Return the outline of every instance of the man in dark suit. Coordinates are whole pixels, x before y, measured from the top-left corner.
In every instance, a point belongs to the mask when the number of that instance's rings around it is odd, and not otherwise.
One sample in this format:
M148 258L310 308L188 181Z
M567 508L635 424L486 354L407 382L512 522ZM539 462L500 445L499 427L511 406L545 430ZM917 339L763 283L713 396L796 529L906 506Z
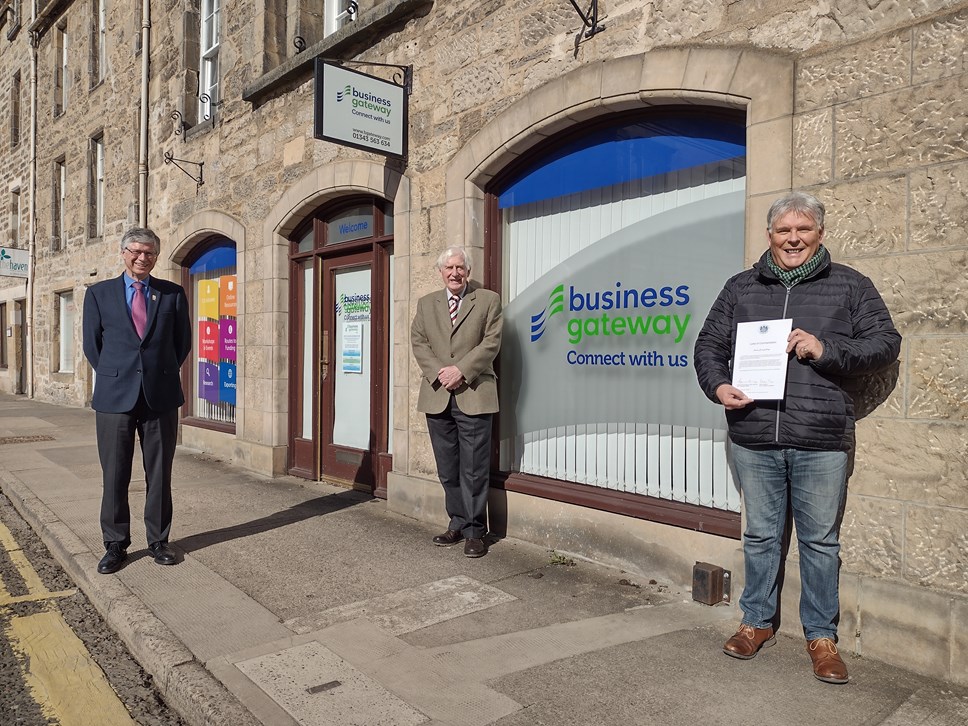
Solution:
M126 270L119 277L92 285L87 291L83 311L83 350L96 374L92 405L95 410L98 451L103 473L103 490L100 519L106 553L98 565L98 573L109 574L121 569L130 541L130 514L128 499L136 432L140 440L145 471L146 488L145 523L149 550L157 564L174 565L177 559L167 545L172 520L171 474L176 443L179 408L184 402L179 372L191 349L192 337L187 297L182 286L149 276L160 252L160 239L151 229L135 228L126 232L121 241L121 256Z
M499 295L469 282L471 260L461 247L450 247L436 261L445 288L420 298L411 329L411 339L414 356L423 374L416 409L425 413L439 477L445 491L445 505L450 521L446 532L433 538L435 546L452 546L465 539L464 554L471 558L485 555L486 513L490 465L492 414L498 411L498 396L493 362L499 352L503 322Z

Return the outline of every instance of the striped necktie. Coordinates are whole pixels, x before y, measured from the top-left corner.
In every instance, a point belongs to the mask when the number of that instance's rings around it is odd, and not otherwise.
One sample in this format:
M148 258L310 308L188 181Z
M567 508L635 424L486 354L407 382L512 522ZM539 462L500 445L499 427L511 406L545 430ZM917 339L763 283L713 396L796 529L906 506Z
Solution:
M456 324L456 320L458 315L459 297L455 295L451 295L449 299L449 312L452 324L452 326Z

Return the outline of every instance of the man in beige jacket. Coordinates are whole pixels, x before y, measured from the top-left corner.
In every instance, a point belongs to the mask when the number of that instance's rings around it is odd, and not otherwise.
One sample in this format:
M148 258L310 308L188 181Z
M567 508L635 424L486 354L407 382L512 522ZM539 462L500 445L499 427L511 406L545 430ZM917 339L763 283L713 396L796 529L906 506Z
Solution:
M439 256L436 264L445 288L420 298L411 328L411 341L414 355L422 373L417 409L425 414L440 480L444 488L446 509L450 519L447 531L432 538L436 546L452 546L465 539L464 553L468 558L485 555L486 511L490 465L492 414L499 410L494 361L500 349L502 326L501 302L498 294L469 282L470 258L461 247L449 247Z

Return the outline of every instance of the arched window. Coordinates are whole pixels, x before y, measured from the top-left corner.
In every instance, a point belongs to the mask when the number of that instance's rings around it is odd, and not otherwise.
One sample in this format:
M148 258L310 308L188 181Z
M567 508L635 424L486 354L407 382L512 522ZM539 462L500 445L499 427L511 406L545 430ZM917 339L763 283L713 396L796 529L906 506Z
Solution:
M190 371L185 377L188 390L186 398L189 405L186 415L188 422L234 432L236 418L237 341L238 337L237 280L236 246L234 242L221 236L209 240L198 248L193 256L186 261L188 294L191 302L193 327L195 331L195 343L192 351Z
M724 529L734 530L740 499L727 471L723 414L700 394L691 365L692 347L706 314L727 276L743 268L746 159L744 114L717 110L655 109L617 116L552 140L497 178L489 190L493 224L490 258L500 265L499 279L505 305L505 331L500 360L500 469L524 491L537 482L543 495L624 511L651 519L645 497L666 510L693 504L729 513ZM688 526L703 526L688 513L658 519Z

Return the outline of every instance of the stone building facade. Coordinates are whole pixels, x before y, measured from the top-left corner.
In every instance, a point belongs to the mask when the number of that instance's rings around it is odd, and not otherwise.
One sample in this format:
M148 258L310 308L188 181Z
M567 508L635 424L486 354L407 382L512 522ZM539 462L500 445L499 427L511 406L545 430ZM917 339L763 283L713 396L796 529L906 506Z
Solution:
M704 158L702 181L658 179L682 199L698 187L723 198L741 224L730 274L753 262L765 247L764 218L770 202L789 188L804 188L826 201L830 253L872 277L904 338L900 366L884 384L861 392L875 405L860 423L843 532L842 648L968 684L968 450L965 446L968 384L962 361L968 341L966 247L958 233L968 218L968 41L968 2L937 0L915 3L829 2L601 2L597 32L589 33L567 0L523 0L517 3L362 0L353 20L331 5L325 18L300 0L253 0L220 10L211 0L129 4L91 0L47 4L2 46L0 93L19 69L24 89L35 89L36 165L24 151L5 155L0 171L6 190L27 179L34 287L0 277L0 300L26 300L33 396L84 406L95 380L80 351L80 305L86 285L119 274L118 242L125 227L144 222L160 233L165 245L156 272L187 285L199 331L195 354L184 372L188 394L181 441L271 476L286 473L341 482L385 496L392 510L436 522L444 511L426 429L414 406L419 374L410 354L408 329L417 299L440 284L432 265L441 248L458 243L472 250L475 278L501 291L514 318L511 272L538 263L513 257L528 219L555 220L558 211L540 211L542 185L524 183L589 150L590 137L621 141L703 130L702 149L743 148ZM741 576L738 494L727 490L721 502L634 486L623 473L562 475L550 451L571 451L577 436L563 420L560 434L529 431L496 455L491 529L641 573L687 582L695 560L719 563ZM359 68L387 79L412 66L407 158L403 161L315 139L313 61L315 57L397 65ZM582 427L580 459L631 461L652 439L628 418L597 432ZM722 450L721 429L655 431L656 451ZM502 360L502 380L530 364L530 347ZM523 420L527 390L513 388L501 405ZM606 204L596 192L568 210L581 218ZM352 344L365 351L365 379L345 361ZM716 244L678 236L674 213L665 246ZM338 303L366 299L365 311L351 321ZM796 576L785 585L786 613L795 612ZM340 236L342 225L369 225L365 236ZM639 178L608 181L616 189L630 189ZM544 460L526 462L540 437ZM513 195L538 194L528 211ZM62 356L67 339L75 342L71 361Z

